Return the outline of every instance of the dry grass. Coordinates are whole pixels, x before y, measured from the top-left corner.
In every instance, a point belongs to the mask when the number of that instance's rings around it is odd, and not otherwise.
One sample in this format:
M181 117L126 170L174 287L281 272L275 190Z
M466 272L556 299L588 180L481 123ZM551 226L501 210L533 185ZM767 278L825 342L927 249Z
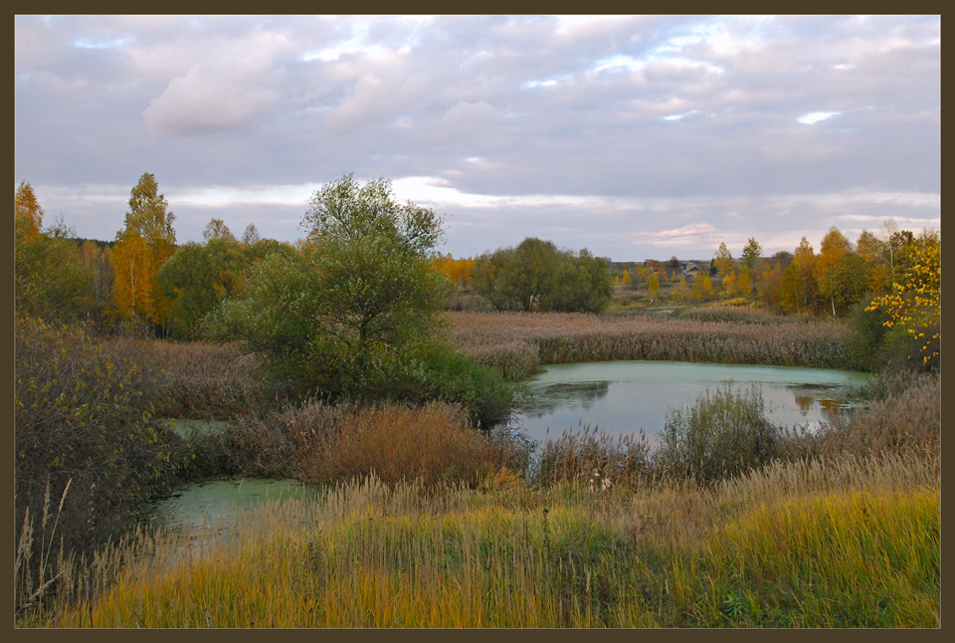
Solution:
M771 318L755 320L716 321L670 318L645 315L612 315L450 312L450 337L460 349L481 364L493 368L510 380L522 379L541 364L620 360L662 360L702 362L758 364L828 368L843 368L847 362L845 342L850 331L842 324L826 321L795 323Z
M62 600L39 625L63 627L347 627L842 626L936 626L939 612L939 461L889 456L784 464L706 489L690 484L654 484L637 493L616 488L598 492L580 484L531 489L504 472L477 490L442 484L425 493L417 482L390 486L373 477L337 486L310 498L268 505L252 514L233 517L224 527L229 537L206 541L185 550L180 536L145 534L127 544L122 564L100 565L100 574L112 574L112 585L91 576L92 596Z

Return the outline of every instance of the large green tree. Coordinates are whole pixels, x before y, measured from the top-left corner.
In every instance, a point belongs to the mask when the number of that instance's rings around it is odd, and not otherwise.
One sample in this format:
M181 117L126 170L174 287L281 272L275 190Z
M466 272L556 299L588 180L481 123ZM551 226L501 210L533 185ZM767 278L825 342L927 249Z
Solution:
M441 237L441 218L429 209L395 200L389 181L380 178L361 185L349 174L325 185L314 194L302 224L308 236L295 254L272 253L256 264L238 297L224 303L217 318L218 332L245 340L252 349L266 353L275 369L300 389L355 398L402 397L402 386L421 379L421 345L426 344L438 322L438 313L451 284L433 265L436 246Z
M529 236L516 247L501 248L491 254L486 254L476 261L470 275L472 286L498 310L543 311L575 311L598 312L608 305L612 297L613 282L604 259L595 258L586 248L577 253L567 250L559 250L553 242Z

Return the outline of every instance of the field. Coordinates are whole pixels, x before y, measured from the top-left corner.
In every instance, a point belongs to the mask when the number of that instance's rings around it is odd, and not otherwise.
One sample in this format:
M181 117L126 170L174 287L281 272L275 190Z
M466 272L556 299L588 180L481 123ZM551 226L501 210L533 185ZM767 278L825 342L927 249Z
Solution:
M21 627L939 627L940 623L940 376L878 377L868 407L848 415L818 435L777 434L773 461L703 482L673 474L636 439L612 439L602 434L564 435L532 457L516 436L477 432L459 408L440 403L419 407L391 404L362 409L310 400L293 404L261 377L258 363L232 346L109 339L97 350L118 352L163 376L137 384L158 416L233 419L223 434L188 437L194 468L201 475L292 476L321 490L310 498L271 505L197 533L141 529L83 556L58 556L54 542L64 527L59 489L19 522L17 561ZM544 363L610 359L681 359L839 367L844 326L741 311L700 310L683 318L625 315L451 313L445 333L464 351L516 381ZM49 574L36 579L18 574L38 542ZM96 352L86 349L70 356L73 364Z

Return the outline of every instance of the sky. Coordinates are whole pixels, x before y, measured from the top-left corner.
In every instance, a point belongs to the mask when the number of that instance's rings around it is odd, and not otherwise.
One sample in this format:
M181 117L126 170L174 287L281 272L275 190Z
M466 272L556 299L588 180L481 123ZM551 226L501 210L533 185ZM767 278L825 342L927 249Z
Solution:
M130 191L144 172L153 173L170 206L178 242L199 241L210 218L222 219L237 237L252 223L263 237L292 242L305 236L301 226L311 195L324 184L352 173L357 180L388 178L398 199L431 208L445 219L442 253L471 257L535 237L616 260L711 259L722 242L737 258L750 236L760 242L766 256L796 247L804 235L816 249L829 227L836 226L853 242L864 228L876 232L890 216L902 229L940 228L940 16L181 16L20 16L15 17L15 184L30 182L45 213L45 225L61 220L81 237L111 240L122 227Z

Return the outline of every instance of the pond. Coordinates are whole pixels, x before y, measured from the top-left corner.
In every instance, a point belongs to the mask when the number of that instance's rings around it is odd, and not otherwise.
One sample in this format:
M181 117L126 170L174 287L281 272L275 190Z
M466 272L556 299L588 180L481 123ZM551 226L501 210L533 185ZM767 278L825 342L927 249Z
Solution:
M868 381L869 375L862 373L809 368L652 361L614 361L549 366L529 383L535 400L516 420L529 438L541 441L558 438L565 429L577 430L588 424L612 435L636 432L643 428L651 442L664 427L668 409L691 404L707 389L713 391L723 382L735 387L757 386L762 394L768 420L791 427L798 424L812 430L838 412L858 400L858 390Z
M227 480L210 481L186 486L171 497L158 503L153 517L157 522L174 529L201 528L227 519L231 516L251 510L264 503L302 497L313 491L294 479L267 479L239 478Z

